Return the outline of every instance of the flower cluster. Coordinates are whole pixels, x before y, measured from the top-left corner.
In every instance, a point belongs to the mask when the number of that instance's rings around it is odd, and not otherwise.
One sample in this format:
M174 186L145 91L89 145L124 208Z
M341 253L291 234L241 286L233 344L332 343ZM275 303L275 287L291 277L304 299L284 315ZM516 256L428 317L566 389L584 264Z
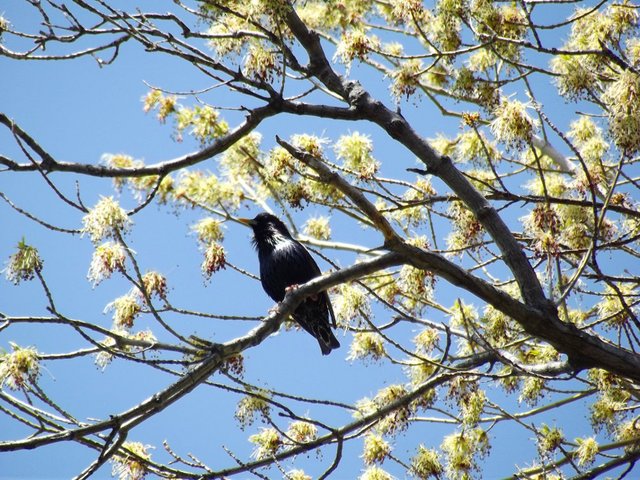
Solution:
M414 94L421 86L420 82L421 74L423 67L422 62L418 59L411 59L402 62L398 68L392 72L392 83L390 87L392 94L397 101L403 98L403 97L408 98Z
M485 230L472 212L462 202L456 201L452 201L449 207L449 213L453 221L452 230L447 239L448 248L454 253L462 254L466 249L470 249L474 250L478 249L482 242L485 234Z
M263 418L268 417L270 410L270 405L268 401L270 394L264 391L257 391L243 397L238 403L236 408L235 417L243 429L247 426L251 425L256 419L256 414Z
M220 165L226 176L233 179L243 179L255 176L262 168L262 155L260 148L262 137L258 132L251 132L240 139L226 150L220 161Z
M365 398L357 402L357 411L356 416L363 416L373 413L386 406L406 396L408 392L404 385L394 384L380 390L373 398ZM381 434L393 435L402 431L408 427L411 410L410 406L406 405L395 409L382 418L376 425L376 430Z
M546 424L542 424L537 433L537 445L539 453L544 457L550 455L561 447L565 440L562 431L556 427L550 427Z
M338 288L338 294L333 302L334 309L337 321L342 327L353 323L358 324L365 318L369 317L371 313L371 309L368 297L365 290L361 287L351 283L341 284Z
M142 284L148 296L156 296L162 299L166 298L167 292L167 282L165 277L159 273L154 271L151 271L144 274L142 278ZM143 298L142 292L139 292Z
M112 475L118 478L118 480L143 480L149 472L144 462L150 460L151 456L148 450L150 447L138 442L124 442L121 449L127 453L119 453L112 458Z
M256 447L252 455L256 460L259 460L271 457L277 453L283 447L283 440L277 430L273 428L263 428L260 432L249 437L250 442L256 445Z
M422 445L419 445L417 453L411 460L411 471L416 477L421 479L434 478L440 478L443 470L440 460L436 451L432 449L428 449Z
M249 47L245 56L244 65L244 71L251 77L259 81L270 82L277 71L278 64L276 55L273 51L266 48L261 44L254 44Z
M226 253L224 247L220 244L216 243L212 243L206 248L204 258L201 267L202 271L206 279L210 279L213 274L221 269L226 268Z
M347 359L352 360L359 359L377 361L386 357L386 353L381 335L375 332L359 332L354 335Z
M175 137L177 141L181 141L185 130L190 129L188 133L190 134L203 145L208 143L217 138L224 135L228 132L229 127L226 121L219 119L219 111L208 105L196 105L193 107L186 107L178 104L176 96L172 95L168 96L156 89L152 89L143 100L145 113L152 110L157 110L157 117L163 124L169 117L173 117L175 121Z
M535 125L533 120L526 111L526 105L518 100L508 100L504 99L494 110L495 117L491 124L491 130L495 137L509 146L520 150L526 147L530 142L535 130Z
M4 271L7 280L17 285L22 281L28 281L33 279L36 274L42 270L43 265L43 261L40 257L36 248L28 245L23 238L17 245L17 252L11 255Z
M291 423L287 431L287 437L297 443L307 443L316 439L317 437L317 427L313 424L309 422L303 421L296 421Z
M335 58L345 64L349 64L355 59L365 60L372 50L378 50L380 47L380 40L375 36L369 36L363 29L351 29L343 34L336 49Z
M358 480L394 480L394 477L379 466L374 465L367 468L358 478Z
M629 70L623 70L614 81L609 84L603 95L603 101L608 105L609 121L609 133L621 151L630 156L637 153L640 149L640 74Z
M102 196L98 202L83 218L83 227L82 231L90 236L91 240L95 243L106 238L116 238L121 233L125 233L130 229L132 222L124 209L111 197L106 197Z
M343 167L356 173L360 179L370 179L374 177L380 167L380 163L372 156L373 146L371 139L366 135L360 134L358 131L351 134L341 136L337 141L334 146L337 158L343 160Z
M21 389L29 382L34 382L40 374L39 354L34 347L21 347L10 341L12 352L4 353L0 353L0 387L5 385L13 390Z
M363 460L366 465L371 465L377 463L383 463L391 451L391 447L387 441L385 441L383 437L376 433L372 432L367 434L364 441L363 455L362 456Z
M105 313L109 311L113 311L113 320L114 328L118 329L127 330L133 327L134 321L140 312L142 308L135 295L130 293L115 299L105 307Z
M304 225L304 233L309 236L321 240L329 240L331 237L331 228L329 224L329 217L314 217L307 220Z
M478 460L485 457L489 453L490 447L489 438L486 431L478 427L473 429L466 429L463 431L453 433L445 437L441 445L442 451L446 459L445 472L448 478L471 478L472 473L477 470Z
M123 271L125 267L126 255L126 251L122 244L111 241L106 241L95 248L87 277L92 283L95 286L104 280L109 278L114 271Z

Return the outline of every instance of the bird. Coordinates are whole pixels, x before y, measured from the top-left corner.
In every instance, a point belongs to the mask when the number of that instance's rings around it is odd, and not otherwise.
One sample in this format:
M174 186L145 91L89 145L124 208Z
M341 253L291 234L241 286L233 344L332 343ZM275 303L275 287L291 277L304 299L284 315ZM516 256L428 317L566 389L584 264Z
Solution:
M284 223L274 215L264 212L252 218L237 218L240 222L253 228L253 244L258 254L261 284L268 296L276 302L282 302L288 290L307 282L321 274L319 267L309 252L301 243L294 239ZM340 344L330 328L336 326L335 316L327 291L308 296L293 312L292 317L303 329L317 339L323 355L327 355L334 349L339 348Z

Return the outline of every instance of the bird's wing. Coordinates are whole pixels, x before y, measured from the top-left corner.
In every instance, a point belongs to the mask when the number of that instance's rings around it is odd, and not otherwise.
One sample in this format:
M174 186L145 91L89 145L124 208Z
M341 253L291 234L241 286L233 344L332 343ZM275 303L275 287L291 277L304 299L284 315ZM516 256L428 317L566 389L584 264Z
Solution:
M309 274L309 278L300 281L299 283L305 283L313 278L321 275L320 269L311 255L305 247L297 241L296 244L301 248L296 248L296 254L300 256L298 263L307 265L310 269L305 272L305 276ZM325 305L331 320L331 325L335 328L337 327L335 315L328 293L325 291L320 294L319 298Z
M277 301L282 301L285 295L286 288L290 286L303 284L320 274L319 268L304 246L295 241L291 240L285 244L260 256L260 263L261 279L263 287L267 294L273 299Z
M329 296L327 291L321 293L323 301L324 300L331 319L331 325L335 328L337 328L336 319L332 304ZM305 247L301 245L304 250L304 252L308 258L313 267L314 273L314 277L322 274L317 264L313 258Z
M305 283L313 278L321 275L321 271L314 259L305 247L300 243L294 240L295 250L294 248L295 254L298 258L298 263L303 264L306 268L304 272L301 272L306 278L303 283Z
M286 248L279 249L274 252L274 262L277 262L285 268L287 277L292 282L289 284L303 284L320 275L321 271L313 258L303 245L296 241L292 241Z
M285 276L286 270L283 270L273 258L269 257L262 260L260 264L260 274L262 286L267 294L274 300L278 302L282 301L285 295L285 290L288 285L286 275Z
M331 320L331 324L333 328L337 328L336 318L335 315L330 298L328 294L328 292L322 292L325 297L326 302Z
M292 285L301 285L320 275L321 271L314 259L304 246L296 241L292 241L287 246L273 250L270 254L261 259L261 281L266 292L273 300L280 301L284 298L286 288ZM319 296L319 300L323 303L330 316L332 326L336 326L335 315L327 292L322 292Z

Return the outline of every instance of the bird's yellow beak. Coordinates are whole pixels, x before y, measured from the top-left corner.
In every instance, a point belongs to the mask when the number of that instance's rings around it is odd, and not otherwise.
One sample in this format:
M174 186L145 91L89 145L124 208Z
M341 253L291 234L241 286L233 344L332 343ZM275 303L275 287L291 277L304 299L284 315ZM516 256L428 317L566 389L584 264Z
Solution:
M253 224L253 219L247 218L238 217L237 220L241 223L251 227Z

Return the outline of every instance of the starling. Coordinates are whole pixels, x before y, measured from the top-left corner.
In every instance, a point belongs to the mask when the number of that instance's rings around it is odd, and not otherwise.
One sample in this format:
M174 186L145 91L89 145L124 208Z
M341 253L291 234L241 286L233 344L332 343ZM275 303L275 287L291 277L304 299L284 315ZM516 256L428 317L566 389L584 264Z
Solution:
M304 246L293 238L284 223L272 214L261 213L252 219L239 218L239 221L251 227L254 234L253 244L258 252L261 282L266 293L275 301L280 302L284 299L287 289L305 283L321 274L319 267ZM323 355L341 346L331 330L331 325L336 326L334 313L327 292L321 292L307 298L297 307L292 316L295 321L318 341Z

